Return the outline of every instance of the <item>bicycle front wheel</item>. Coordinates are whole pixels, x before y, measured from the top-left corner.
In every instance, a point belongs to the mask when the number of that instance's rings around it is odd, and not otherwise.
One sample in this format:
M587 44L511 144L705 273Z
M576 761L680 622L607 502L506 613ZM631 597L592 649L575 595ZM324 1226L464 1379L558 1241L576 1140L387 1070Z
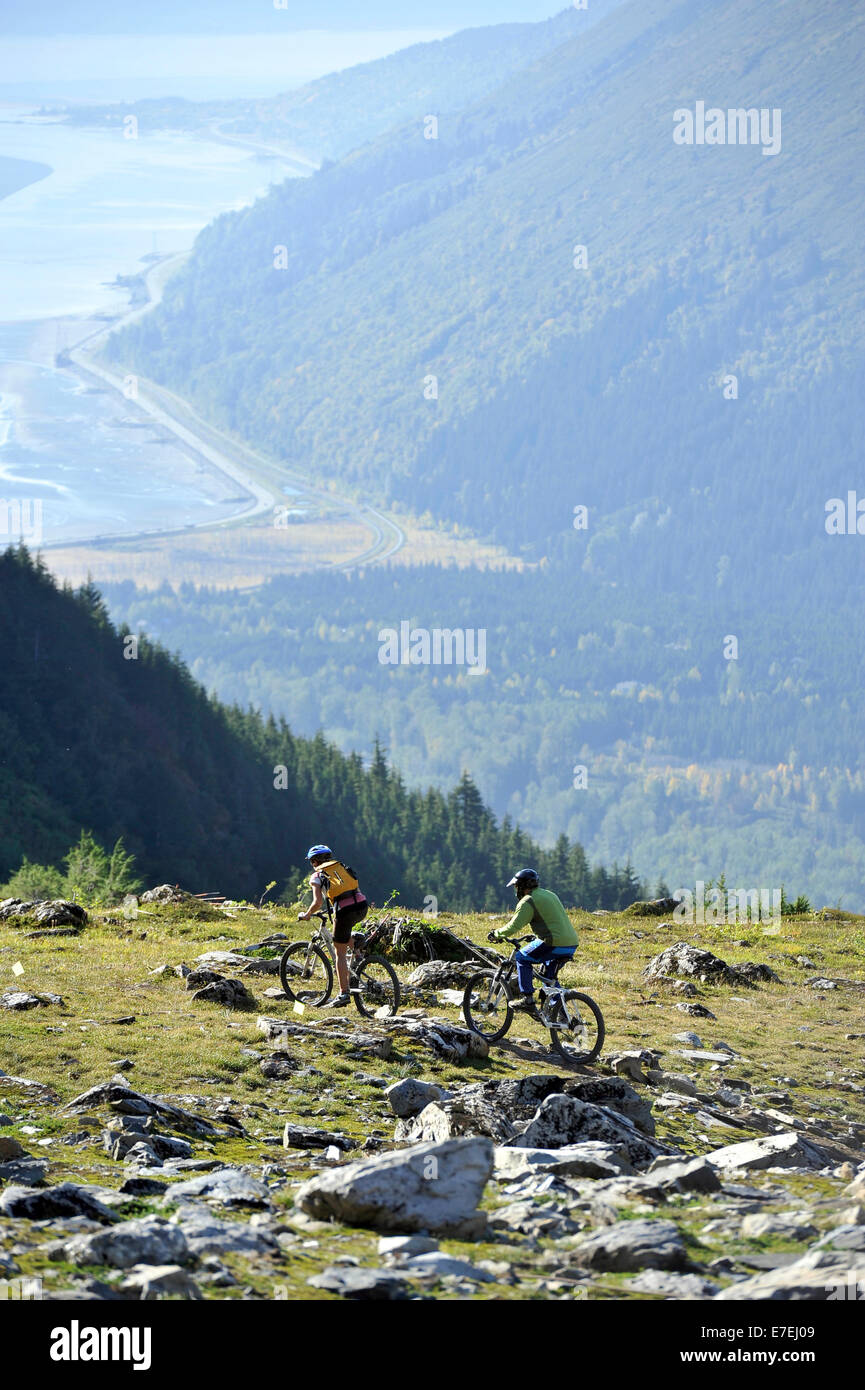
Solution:
M489 1042L497 1041L507 1033L513 1020L513 1014L508 1005L508 991L498 971L479 971L469 979L465 987L462 1008L465 1021L470 1030L482 1036Z
M557 1000L549 1007L551 1049L571 1061L586 1064L594 1062L600 1054L605 1036L605 1023L600 1009L590 997L572 990L563 991Z
M333 985L333 970L327 954L318 946L306 941L298 941L289 945L281 957L279 971L282 987L289 1000L311 1006L320 1006L329 998Z
M389 962L382 955L372 954L363 959L356 971L351 986L351 993L358 1011L365 1017L393 1017L397 1012L400 1001L400 984L397 974Z

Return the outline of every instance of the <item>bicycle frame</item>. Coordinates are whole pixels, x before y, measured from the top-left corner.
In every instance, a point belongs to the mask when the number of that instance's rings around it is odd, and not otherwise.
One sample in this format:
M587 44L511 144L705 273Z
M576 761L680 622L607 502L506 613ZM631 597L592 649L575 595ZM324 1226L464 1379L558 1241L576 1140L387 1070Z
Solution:
M541 1022L551 1031L569 1027L572 1021L565 996L566 992L558 980L558 971L552 980L541 973L539 966L549 964L549 961L531 965L533 981L537 983L542 997L539 1015ZM494 978L497 983L501 983L510 994L508 987L516 973L517 965L514 954L496 969ZM555 1001L560 1001L567 1023L548 1018L546 1008ZM520 939L512 943L514 952L524 941ZM562 968L569 958L566 958L558 968Z

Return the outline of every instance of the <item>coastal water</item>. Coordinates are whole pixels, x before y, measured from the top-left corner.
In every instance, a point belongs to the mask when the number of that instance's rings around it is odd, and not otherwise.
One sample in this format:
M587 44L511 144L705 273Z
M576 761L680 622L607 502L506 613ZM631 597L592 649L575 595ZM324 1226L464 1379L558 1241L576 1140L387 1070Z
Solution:
M142 271L146 258L188 249L198 231L219 213L246 204L301 166L218 141L182 135L152 135L129 141L117 132L80 130L36 119L21 109L0 107L0 155L49 166L53 172L0 200L0 546L12 535L27 507L41 514L41 538L46 544L193 524L237 512L239 485L187 454L159 428L140 423L121 396L86 385L75 373L54 364L57 352L86 335L94 315L120 313L129 300L114 278Z

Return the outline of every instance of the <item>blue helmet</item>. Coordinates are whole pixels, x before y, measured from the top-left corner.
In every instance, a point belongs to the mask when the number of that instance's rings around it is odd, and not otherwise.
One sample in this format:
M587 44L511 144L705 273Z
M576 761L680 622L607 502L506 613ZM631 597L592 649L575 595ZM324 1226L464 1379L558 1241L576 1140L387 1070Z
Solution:
M323 855L332 856L332 851L328 846L321 844L311 846L305 858L309 861L316 857Z

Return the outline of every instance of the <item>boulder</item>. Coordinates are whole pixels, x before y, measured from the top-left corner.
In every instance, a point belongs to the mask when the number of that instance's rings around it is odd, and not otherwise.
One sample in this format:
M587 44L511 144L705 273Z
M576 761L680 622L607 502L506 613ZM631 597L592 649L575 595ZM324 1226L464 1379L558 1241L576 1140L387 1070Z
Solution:
M407 1258L399 1268L411 1277L434 1280L449 1278L479 1282L495 1282L494 1276L469 1261L438 1251L432 1251Z
M182 1206L172 1220L183 1232L189 1251L197 1257L216 1254L235 1253L250 1257L258 1255L278 1255L280 1247L277 1239L267 1231L260 1228L253 1228L246 1222L220 1220L209 1212L197 1207Z
M302 1064L286 1052L274 1052L268 1057L261 1059L259 1066L261 1073L269 1079L278 1080L289 1080Z
M192 900L192 895L176 885L162 884L146 891L141 896L140 902L161 904L180 903Z
M201 966L189 971L184 977L186 990L191 992L222 981L225 977L211 968L205 966Z
M6 990L0 997L0 1007L13 1011L22 1011L42 1006L55 1005L62 1005L64 1001L59 995L50 993L38 995L24 991Z
M439 1101L443 1095L441 1089L433 1084L412 1078L404 1078L386 1087L385 1094L394 1113L401 1119L417 1115L430 1103Z
M592 1178L601 1178L632 1174L634 1170L625 1153L613 1145L589 1141L558 1149L499 1147L494 1150L494 1174L497 1179L512 1181L535 1174Z
M43 1181L48 1170L48 1163L28 1156L0 1164L0 1180L7 1183L18 1184L27 1187L35 1186Z
M122 1222L104 1231L74 1237L65 1244L64 1253L66 1259L77 1265L109 1265L116 1268L129 1269L136 1265L158 1265L182 1263L188 1258L189 1252L183 1231L160 1218L149 1216L144 1218Z
M658 1155L670 1151L667 1147L644 1137L628 1119L604 1108L583 1101L571 1095L554 1094L542 1102L531 1122L509 1144L514 1147L559 1149L589 1140L594 1140L610 1145L626 1154L630 1162L638 1169L645 1169Z
M167 1297L177 1297L194 1300L200 1299L202 1295L195 1281L187 1271L177 1264L161 1265L143 1265L133 1266L120 1285L122 1291L133 1294L143 1301L150 1301Z
M716 1295L716 1301L843 1301L860 1299L865 1280L865 1260L860 1256L845 1256L824 1251L810 1251L798 1261L760 1273L753 1277L733 1284Z
M265 1184L240 1168L220 1168L213 1172L206 1172L171 1186L164 1199L163 1203L173 1203L195 1198L200 1198L219 1203L228 1207L267 1207L271 1205L270 1194Z
M798 1167L818 1170L828 1165L827 1156L819 1147L792 1131L763 1137L728 1146L706 1154L707 1161L715 1167L726 1171L738 1169L745 1170L757 1170L770 1167Z
M650 979L680 975L699 979L704 983L736 985L740 987L753 985L756 979L772 979L777 981L778 977L767 967L748 961L743 968L731 966L709 951L693 946L686 942L680 941L667 948L649 962L642 973Z
M718 1285L695 1274L679 1274L664 1270L652 1268L625 1282L624 1287L638 1293L657 1294L677 1301L704 1300L714 1297L719 1291Z
M489 1224L495 1230L506 1230L536 1238L558 1239L578 1232L581 1228L579 1222L573 1220L565 1209L548 1204L541 1204L533 1200L519 1200L490 1213Z
M193 993L191 1002L202 1002L213 1003L233 1009L250 1009L256 1006L255 998L241 981L233 978L226 978L207 985Z
M504 1144L516 1134L515 1126L500 1109L480 1096L462 1094L429 1104L414 1118L398 1121L394 1137L398 1142L421 1143L441 1143L449 1139L467 1135L484 1136L499 1144Z
M428 1253L439 1249L439 1243L435 1238L420 1235L404 1236L380 1236L377 1249L380 1256L391 1257L402 1257Z
M798 1219L794 1214L786 1213L754 1212L744 1216L741 1225L741 1235L746 1238L776 1237L786 1240L808 1240L817 1235L817 1228L808 1222L807 1218Z
M596 1271L615 1272L645 1269L672 1270L686 1270L689 1263L683 1239L677 1227L671 1222L663 1220L622 1220L604 1228L580 1241L574 1248L573 1256L577 1264Z
M649 1174L663 1189L674 1188L679 1191L711 1192L721 1190L721 1181L716 1170L703 1156L689 1159L679 1159L664 1157L656 1159L649 1169Z
M476 1208L493 1169L493 1144L486 1138L452 1139L442 1144L422 1144L406 1151L390 1153L326 1170L305 1182L296 1194L296 1206L307 1215L322 1220L333 1220L383 1231L438 1233L468 1238L482 1233L487 1217Z
M325 1268L320 1274L310 1277L306 1282L311 1286L357 1301L391 1301L407 1297L407 1288L405 1276L392 1270L338 1265L333 1265Z
M452 1063L468 1059L484 1060L489 1055L489 1046L485 1038L469 1030L439 1019L411 1020L403 1018L383 1019L385 1026L392 1034L427 1048L441 1059Z
M334 1146L343 1152L357 1147L357 1142L342 1133L311 1127L298 1125L288 1122L285 1126L283 1136L283 1148L290 1149L326 1148Z
M432 960L419 965L408 977L407 984L412 987L434 990L441 988L463 985L482 967L477 962L467 962L460 963L436 960Z
M623 911L623 915L644 917L649 916L664 916L675 912L680 903L680 899L673 897L664 897L653 900L639 901L632 903Z
M48 927L69 927L79 930L88 922L88 915L85 909L79 905L65 900L45 900L27 901L14 898L9 898L0 902L0 920L13 920L17 917L34 919L42 925Z
M102 1202L90 1188L69 1182L64 1182L51 1187L36 1189L12 1186L6 1188L0 1196L0 1209L4 1216L34 1220L51 1220L65 1218L84 1217L104 1224L115 1223L118 1219L117 1214Z

